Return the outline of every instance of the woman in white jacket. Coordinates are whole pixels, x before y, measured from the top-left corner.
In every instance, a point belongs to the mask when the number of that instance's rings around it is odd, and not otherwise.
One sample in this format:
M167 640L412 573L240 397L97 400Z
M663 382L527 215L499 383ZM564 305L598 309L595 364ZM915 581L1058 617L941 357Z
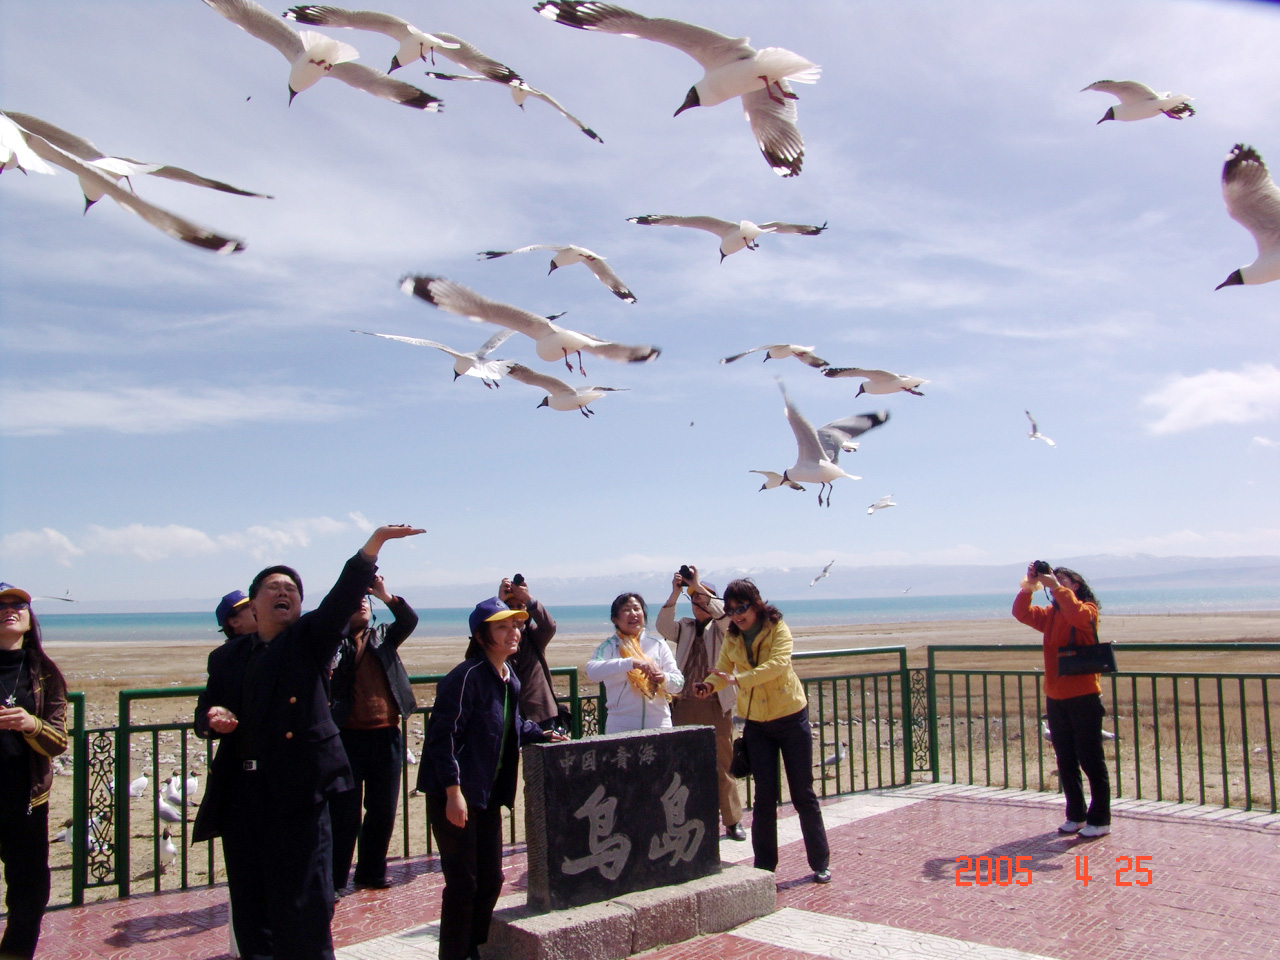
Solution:
M670 646L661 636L648 634L644 629L647 622L647 608L642 597L635 593L622 593L613 602L610 615L617 633L599 645L586 667L587 679L604 684L606 696L606 733L672 727L669 698L683 689L684 680Z

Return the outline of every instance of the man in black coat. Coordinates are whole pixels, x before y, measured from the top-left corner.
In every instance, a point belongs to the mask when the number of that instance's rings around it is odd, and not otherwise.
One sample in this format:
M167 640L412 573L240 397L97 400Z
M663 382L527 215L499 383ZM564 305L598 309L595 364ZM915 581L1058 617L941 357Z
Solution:
M256 632L230 640L209 654L209 681L196 706L196 735L221 738L192 834L193 843L222 836L236 940L244 960L332 960L332 839L328 808L329 797L352 786L348 762L329 710L329 669L343 630L373 581L379 550L386 541L424 532L404 525L380 526L345 567L334 587L314 611L301 615L302 585L298 574L287 566L268 567L255 577L248 594L258 622Z

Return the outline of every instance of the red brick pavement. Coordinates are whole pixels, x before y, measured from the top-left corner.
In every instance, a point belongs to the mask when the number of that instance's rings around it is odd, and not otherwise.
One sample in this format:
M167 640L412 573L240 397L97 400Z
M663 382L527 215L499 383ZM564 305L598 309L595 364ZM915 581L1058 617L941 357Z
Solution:
M1071 960L1190 960L1280 958L1280 827L1239 824L1153 812L1116 811L1112 836L1088 842L1057 835L1061 805L1028 800L943 794L831 829L833 884L813 885L799 842L783 848L777 876L779 906ZM39 956L61 960L107 957L135 960L214 959L226 956L225 887L113 901L47 915ZM392 891L361 891L338 902L333 937L339 947L419 925L438 918L441 879L434 859L392 863ZM713 956L733 960L797 960L815 955L799 949L764 944L729 933L673 946L648 954L650 960L693 960ZM959 857L1030 857L1031 884L957 886ZM507 894L523 887L524 856L518 849L506 858ZM1144 877L1133 870L1117 874L1116 857L1140 857L1152 873L1149 885L1137 885ZM1077 856L1087 856L1091 881L1087 887L1076 877Z

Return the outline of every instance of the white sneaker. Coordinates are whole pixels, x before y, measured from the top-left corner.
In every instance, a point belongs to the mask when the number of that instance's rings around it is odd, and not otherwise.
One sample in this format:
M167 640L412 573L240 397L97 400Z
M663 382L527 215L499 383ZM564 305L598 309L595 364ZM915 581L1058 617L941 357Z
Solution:
M1105 836L1110 833L1110 825L1095 825L1087 824L1079 829L1078 835L1081 837L1093 838Z
M1073 834L1081 831L1085 824L1083 821L1075 821L1067 820L1058 827L1058 832L1065 834Z

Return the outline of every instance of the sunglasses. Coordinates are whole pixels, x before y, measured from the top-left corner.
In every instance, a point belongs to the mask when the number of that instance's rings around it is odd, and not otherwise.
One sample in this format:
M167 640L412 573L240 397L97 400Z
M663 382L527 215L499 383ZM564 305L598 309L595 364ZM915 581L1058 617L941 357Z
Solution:
M0 609L4 609L21 610L29 608L29 602L21 600L0 600Z
M725 609L726 614L730 616L740 616L746 613L751 607L750 603L745 602L736 606L726 606Z

